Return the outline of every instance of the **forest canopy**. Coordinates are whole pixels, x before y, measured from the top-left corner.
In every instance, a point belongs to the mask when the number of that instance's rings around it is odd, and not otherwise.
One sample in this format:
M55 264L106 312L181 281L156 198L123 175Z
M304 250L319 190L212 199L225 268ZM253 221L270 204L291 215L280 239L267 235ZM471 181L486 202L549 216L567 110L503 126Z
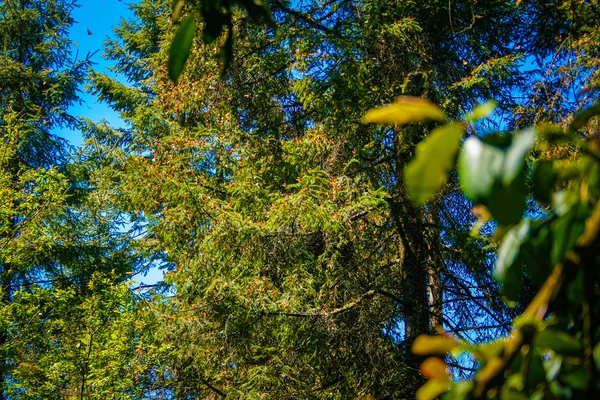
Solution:
M89 57L77 59L69 34L76 2L69 0L7 0L0 3L0 232L0 399L194 399L198 398L289 399L596 399L599 391L600 143L598 132L600 73L600 5L592 0L543 1L271 0L137 0L130 5L134 17L122 20L105 42L104 55L112 72L96 68ZM85 89L121 115L125 127L89 120L68 112ZM69 128L82 132L86 144L75 149L56 132ZM164 281L144 286L134 279L155 268L165 272Z

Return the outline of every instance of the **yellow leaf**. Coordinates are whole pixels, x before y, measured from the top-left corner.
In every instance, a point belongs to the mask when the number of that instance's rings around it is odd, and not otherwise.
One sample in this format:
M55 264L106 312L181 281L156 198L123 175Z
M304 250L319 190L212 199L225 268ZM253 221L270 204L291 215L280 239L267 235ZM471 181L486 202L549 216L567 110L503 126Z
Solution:
M416 395L416 400L431 400L435 399L448 390L448 384L440 382L431 380L427 382L417 390Z
M498 374L503 369L505 364L503 359L499 357L494 357L488 361L484 367L476 374L475 380L479 382L488 382Z
M461 344L453 337L440 335L441 336L420 335L414 342L412 346L412 353L422 355L435 354L444 355Z
M394 124L405 124L418 122L422 122L428 120L445 120L446 116L442 109L424 98L405 96L401 96L392 104L376 108L369 110L362 120L365 123Z
M422 363L420 368L423 375L432 380L444 383L450 383L451 379L448 373L446 364L442 359L435 357L430 357Z

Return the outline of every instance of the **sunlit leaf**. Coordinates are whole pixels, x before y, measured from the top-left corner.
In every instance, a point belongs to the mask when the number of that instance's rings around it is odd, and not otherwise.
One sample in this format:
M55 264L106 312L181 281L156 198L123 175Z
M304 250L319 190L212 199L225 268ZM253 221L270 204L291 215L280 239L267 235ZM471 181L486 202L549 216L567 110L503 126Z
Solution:
M449 384L433 380L428 381L416 391L416 400L433 400L437 398L448 390L448 385Z
M181 16L181 13L185 4L185 0L174 0L172 10L173 8L172 17L172 22L174 23L178 22Z
M597 343L593 350L593 356L596 366L597 369L600 370L600 343Z
M562 357L551 357L544 361L543 365L546 372L546 378L549 382L555 379L559 373L562 365Z
M484 103L477 105L466 117L466 121L476 121L485 118L494 111L497 106L497 102L493 100L489 100Z
M450 336L442 335L430 336L432 335L421 335L414 340L412 347L412 351L414 354L425 355L431 355L435 354L440 355L445 355L461 344L454 338Z
M423 375L432 380L436 380L442 382L450 382L450 376L447 370L447 366L443 360L439 358L435 357L430 357L422 363L420 368Z
M449 172L452 168L464 131L458 124L450 124L434 129L430 135L417 146L415 157L406 167L404 172L406 187L410 195L414 202L420 205L425 204L444 184L447 180Z
M170 79L176 84L183 69L189 55L196 32L196 24L193 15L188 15L183 21L179 27L171 44L168 65L168 71Z
M493 146L486 144L474 137L469 137L464 144L458 158L458 167L460 179L460 184L466 196L470 199L476 201L486 197L490 194L495 178L501 173L503 164L504 156L502 151Z
M363 123L395 124L399 125L404 124L420 122L431 120L441 121L446 119L446 116L442 109L425 99L417 97L401 96L392 104L376 108L369 110L363 118Z
M535 129L530 129L519 133L514 136L512 143L508 149L504 161L502 175L502 181L505 186L509 186L516 177L521 173L525 165L525 157L534 145L536 138L536 133Z

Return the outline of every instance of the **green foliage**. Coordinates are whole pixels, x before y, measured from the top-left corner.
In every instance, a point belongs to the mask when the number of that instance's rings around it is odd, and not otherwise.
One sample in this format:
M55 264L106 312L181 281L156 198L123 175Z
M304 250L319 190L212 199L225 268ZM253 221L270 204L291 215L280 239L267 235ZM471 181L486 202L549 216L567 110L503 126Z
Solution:
M257 23L266 25L276 30L277 26L267 5L261 0L229 0L224 2L213 0L190 1L192 7L200 16L203 22L202 39L205 44L210 44L218 40L223 35L224 27L227 31L225 35L225 42L221 45L220 56L222 65L221 76L225 74L231 64L233 56L233 31L234 27L233 20L233 8L237 5L245 9L250 17ZM184 19L171 43L168 67L170 79L176 84L186 62L196 33L195 15L191 14ZM172 18L174 24L178 22L185 7L185 0L173 0L173 9Z
M103 170L115 191L108 198L131 216L144 235L136 242L143 255L162 262L174 295L154 308L164 319L155 335L169 348L161 355L171 370L153 384L175 396L273 398L412 397L423 379L417 369L422 358L409 355L411 341L453 319L457 330L482 340L490 332L474 325L475 315L501 326L507 322L506 309L497 299L499 287L490 276L489 252L469 234L473 218L468 203L454 196L455 177L448 167L455 157L464 130L460 127L435 135L432 147L426 136L432 121L442 121L468 108L471 97L453 94L448 87L469 74L461 66L461 54L471 49L452 33L447 9L432 12L438 5L387 1L270 3L279 27L279 42L247 19L243 10L233 11L234 56L226 83L220 78L212 47L192 45L185 69L174 86L164 66L175 30L164 11L168 2L147 0L134 7L139 22L122 25L106 50L133 85L129 88L104 75L94 74L94 91L120 111L130 126L125 132L98 125L88 128L89 152L103 161ZM421 124L386 129L360 123L365 110L405 95L448 100L443 108L430 105L420 117ZM425 208L412 207L404 182L404 169L421 142L418 152L444 154L427 176L442 171L444 193ZM508 28L492 34L484 25L465 35L502 54L506 52ZM492 76L490 87L470 86L474 96L501 92L502 84ZM486 14L511 16L504 2L493 2ZM490 52L474 48L472 62L484 63ZM472 280L473 296L464 290L464 276ZM463 245L473 251L454 252Z
M138 260L128 247L129 238L117 231L120 218L101 198L98 181L94 177L98 166L84 156L69 155L70 146L54 133L61 129L81 127L79 121L68 113L69 107L79 100L78 93L91 63L89 59L74 60L70 49L71 43L66 36L73 20L70 14L74 4L62 1L10 1L0 3L0 34L4 44L0 58L0 317L0 398L126 398L137 389L133 373L126 376L119 375L129 366L141 373L130 346L136 345L136 333L129 328L133 320L134 302L125 278L127 273L136 268Z
M482 398L594 397L598 380L597 265L600 183L599 146L594 135L598 105L575 112L570 100L585 104L596 89L598 31L590 21L595 4L574 0L561 3L485 1L271 1L270 6L253 0L221 1L145 0L133 6L137 20L121 22L105 52L132 86L95 72L91 77L92 91L122 114L128 129L77 121L65 111L74 100L88 63L70 63L66 30L71 23L67 2L2 2L0 31L6 43L0 66L1 110L0 203L0 349L7 359L1 367L5 395L16 398L413 398ZM165 269L169 292L133 295L126 278L157 265ZM74 161L67 162L65 145L49 132L65 124L85 128L87 143ZM534 86L519 69L522 47L551 71ZM197 21L204 44L215 43L222 59L215 61L213 48L196 43ZM497 122L517 135L486 133ZM556 123L525 130L517 128L540 119ZM580 81L587 82L584 93L564 92ZM496 340L520 312L509 338ZM552 17L525 36L533 20ZM502 293L518 309L511 310L499 300ZM260 25L274 28L277 21L278 41ZM528 99L514 108L516 90ZM479 101L494 96L503 107ZM544 59L547 51L556 51L549 66ZM457 336L429 336L440 329ZM490 260L497 257L494 281Z
M445 337L422 337L413 343L413 352L420 354L450 353L454 358L466 351L481 363L472 382L453 383L445 374L445 364L436 358L427 359L421 366L422 373L430 379L417 393L418 400L433 399L447 391L445 398L547 398L593 398L599 388L596 348L600 339L599 310L597 299L600 235L600 181L596 172L600 167L600 157L597 137L584 141L575 138L571 145L580 145L584 151L571 174L557 180L554 173L560 161L546 162L540 171L532 175L536 196L546 201L551 198L551 206L538 222L526 217L519 222L525 205L504 201L498 205L498 190L510 190L515 179L524 180L527 156L536 140L536 129L516 133L507 149L498 148L474 137L467 138L457 164L462 186L466 196L487 207L492 217L502 225L514 225L507 231L500 225L495 236L501 241L496 264L496 277L503 286L503 292L509 300L519 300L522 290L523 274L544 283L521 317L515 319L510 337L479 346ZM572 132L583 127L582 122L599 114L595 105L580 114L567 129ZM511 190L513 195L525 201L525 195ZM422 179L407 173L407 178ZM408 189L416 184L407 182Z
M171 46L168 64L169 76L173 82L177 83L178 78L182 71L191 49L196 32L196 26L193 15L189 15L181 24L178 29L173 40L173 44Z
M415 157L406 167L404 176L407 189L415 203L421 205L426 203L446 182L453 165L459 146L461 140L464 135L464 129L459 125L447 125L434 129L426 139L417 145Z

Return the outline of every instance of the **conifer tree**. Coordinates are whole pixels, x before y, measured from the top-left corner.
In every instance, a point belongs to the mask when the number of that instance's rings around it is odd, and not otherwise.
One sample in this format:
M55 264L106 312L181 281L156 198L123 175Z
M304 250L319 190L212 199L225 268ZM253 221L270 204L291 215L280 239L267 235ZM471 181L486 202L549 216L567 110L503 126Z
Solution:
M404 188L402 170L431 126L380 128L362 124L361 119L368 108L393 101L399 95L425 96L442 103L449 115L460 115L480 98L506 99L519 80L514 62L520 56L512 47L515 18L513 5L491 0L473 5L394 1L336 2L271 2L271 9L280 29L278 39L235 10L233 61L226 80L221 80L216 50L196 40L177 86L172 84L167 73L167 52L175 31L169 19L170 2L145 0L134 7L138 20L123 23L106 52L132 84L130 88L100 73L93 76L96 92L122 114L132 128L126 132L96 126L89 136L110 153L116 187L114 200L148 231L139 246L164 259L175 294L161 311L166 319L160 334L169 344L170 373L164 373L162 386L176 396L237 396L280 398L341 398L372 395L378 398L412 396L422 379L417 370L420 360L409 353L410 344L419 334L442 328L479 342L507 328L508 315L498 299L489 254L468 232L474 219L469 206L449 184L440 197L423 209L412 206Z
M55 134L62 129L80 127L77 119L67 111L79 98L78 93L90 66L89 58L78 59L71 51L71 42L66 35L73 22L71 12L76 3L64 0L8 0L0 3L0 36L2 40L0 57L0 399L85 397L91 394L90 385L95 382L97 398L113 398L118 393L124 394L134 389L115 380L111 395L100 389L106 382L100 371L118 376L126 364L134 368L133 334L128 336L127 321L131 322L136 307L125 280L126 273L135 269L136 257L126 245L128 238L118 233L118 216L102 203L94 160L86 155L75 160L67 143ZM119 335L111 336L110 327L123 331Z

